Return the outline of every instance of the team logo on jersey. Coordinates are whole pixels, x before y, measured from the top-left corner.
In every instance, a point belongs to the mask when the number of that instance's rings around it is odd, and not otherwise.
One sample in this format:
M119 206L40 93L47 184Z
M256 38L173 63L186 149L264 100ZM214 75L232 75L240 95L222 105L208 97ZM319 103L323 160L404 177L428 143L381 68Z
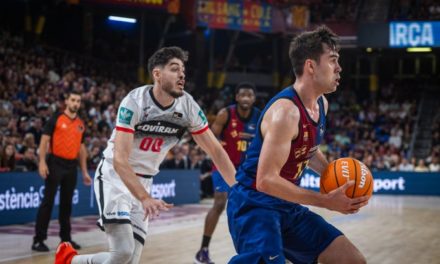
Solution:
M164 121L154 120L150 120L152 121L143 122L135 126L135 132L150 135L175 136L179 138L182 136L185 130L182 126L172 123Z
M249 130L255 130L256 129L256 125L254 124L249 124L248 127Z
M121 107L119 112L119 116L118 118L120 123L125 124L130 124L133 116L133 111L130 110L124 107Z
M232 120L231 123L232 128L236 128L237 124L236 120Z
M294 154L295 156L295 158L299 158L301 156L305 155L307 152L307 148L308 146L306 145L304 145L300 148L295 150Z
M234 138L238 136L238 134L236 130L233 130L230 134L232 138Z
M198 113L199 116L202 120L205 125L207 123L207 119L202 110L201 109Z
M183 116L183 114L178 112L174 112L172 117L177 119L181 119Z
M307 141L309 136L308 133L308 131L304 131L303 137L303 141Z

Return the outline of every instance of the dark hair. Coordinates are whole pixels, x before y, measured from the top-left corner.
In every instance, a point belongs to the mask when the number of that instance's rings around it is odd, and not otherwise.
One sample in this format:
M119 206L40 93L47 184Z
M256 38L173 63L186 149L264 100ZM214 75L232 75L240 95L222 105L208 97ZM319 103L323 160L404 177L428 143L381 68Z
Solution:
M256 87L254 83L250 82L240 82L235 88L235 94L238 94L239 93L241 89L249 89L253 90L254 94L256 93Z
M162 67L166 65L171 59L175 58L179 59L183 62L185 63L188 59L188 52L176 46L171 46L173 47L165 47L158 50L148 59L148 70L151 76L154 68L158 66Z
M68 100L66 99L70 98L71 95L76 95L81 96L81 93L75 90L70 90L65 94L65 98L64 99Z
M312 59L319 63L319 58L324 52L323 45L321 44L325 44L331 49L337 51L339 50L339 43L338 36L334 33L327 27L323 25L324 26L320 26L313 31L304 32L297 36L291 41L289 49L289 57L291 61L294 73L298 77L303 74L303 70L304 64L307 59Z
M15 168L16 163L15 158L15 154L17 151L14 145L13 144L6 144L3 148L1 152L0 161L0 167L3 168L9 168L12 172ZM13 155L10 157L6 157L6 147L9 145L10 145L13 147L14 151Z

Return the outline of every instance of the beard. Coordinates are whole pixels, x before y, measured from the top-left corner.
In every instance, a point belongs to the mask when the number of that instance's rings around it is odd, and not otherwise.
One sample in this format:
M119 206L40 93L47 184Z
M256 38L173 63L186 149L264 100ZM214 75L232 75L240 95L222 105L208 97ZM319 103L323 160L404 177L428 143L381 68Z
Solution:
M168 94L174 98L177 98L183 96L183 91L175 89L173 89L173 84L171 82L167 82L162 85L163 92L164 91Z
M78 107L68 107L68 111L73 114L77 113L79 109Z
M251 105L250 104L246 105L242 105L238 104L238 108L243 111L249 111L247 110L251 109Z

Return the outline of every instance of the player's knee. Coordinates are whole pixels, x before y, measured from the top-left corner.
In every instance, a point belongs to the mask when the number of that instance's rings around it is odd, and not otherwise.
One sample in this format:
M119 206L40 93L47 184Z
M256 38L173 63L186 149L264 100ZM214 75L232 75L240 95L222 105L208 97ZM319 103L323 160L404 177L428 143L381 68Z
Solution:
M131 250L125 249L121 250L118 250L114 252L113 251L112 258L114 261L114 263L124 263L122 264L128 263L133 255L134 252L133 251L134 249Z
M113 262L110 263L129 263L129 262L132 257L134 253L135 248L134 247L134 243L132 246L131 244L129 245L123 246L112 252L112 258Z

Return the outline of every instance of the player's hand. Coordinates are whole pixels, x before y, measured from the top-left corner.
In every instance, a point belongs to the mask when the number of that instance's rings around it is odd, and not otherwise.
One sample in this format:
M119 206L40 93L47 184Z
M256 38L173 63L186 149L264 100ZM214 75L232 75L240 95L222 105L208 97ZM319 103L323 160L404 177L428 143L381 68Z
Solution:
M48 166L47 165L45 161L41 161L39 164L39 175L45 180L49 174Z
M90 186L92 183L92 179L88 173L88 172L84 173L83 174L83 184L86 186Z
M354 198L350 198L346 196L346 191L356 183L353 181L348 181L348 182L336 189L332 191L327 194L329 199L327 209L337 211L346 214L350 214L357 213L360 208L368 204L369 197L365 196Z
M149 217L154 218L159 216L161 210L162 211L167 211L174 206L173 204L169 204L163 201L164 200L159 200L151 198L147 198L142 201L142 205L145 212L145 216L144 221L149 215Z

